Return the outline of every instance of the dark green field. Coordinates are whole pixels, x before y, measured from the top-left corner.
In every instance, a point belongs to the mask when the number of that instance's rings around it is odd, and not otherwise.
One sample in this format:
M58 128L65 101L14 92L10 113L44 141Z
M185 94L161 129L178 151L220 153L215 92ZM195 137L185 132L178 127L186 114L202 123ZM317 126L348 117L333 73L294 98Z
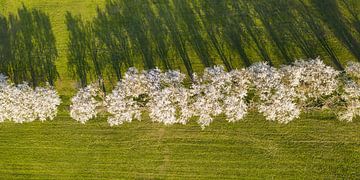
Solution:
M0 123L0 179L139 179L237 179L241 178L282 179L360 179L360 119L347 123L338 121L332 111L304 113L300 118L286 125L266 121L264 117L256 113L249 114L244 121L233 123L227 123L222 117L218 117L210 126L203 131L194 120L187 125L178 125L168 126L150 122L149 118L141 122L136 121L116 127L110 127L106 121L106 117L99 117L83 125L70 118L68 112L69 99L75 92L75 82L67 72L66 61L66 44L68 37L64 16L66 11L81 15L88 20L96 14L96 7L105 5L103 0L22 0L27 7L43 9L50 17L56 37L59 57L56 63L61 78L56 82L56 88L60 93L64 103L60 109L59 117L52 121L17 124L10 122ZM20 6L22 1L14 0L0 0L0 12L4 14L15 11ZM340 44L335 50L343 63L355 58ZM333 46L340 43L335 37L329 37Z

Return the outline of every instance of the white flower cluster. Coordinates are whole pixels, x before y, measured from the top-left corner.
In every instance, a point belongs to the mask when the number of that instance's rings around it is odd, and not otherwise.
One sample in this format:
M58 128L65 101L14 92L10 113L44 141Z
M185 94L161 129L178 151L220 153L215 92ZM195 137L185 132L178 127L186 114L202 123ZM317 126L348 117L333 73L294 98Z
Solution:
M87 121L97 116L98 112L98 108L102 105L101 100L97 99L101 99L102 95L97 85L93 84L91 84L84 88L80 89L77 93L71 100L72 104L70 106L70 116L74 119L84 124Z
M339 76L340 72L331 67L326 65L318 58L317 59L305 61L304 60L296 61L293 65L289 66L283 66L280 70L283 75L285 84L288 89L294 89L295 93L297 99L299 104L303 104L309 101L315 101L322 97L331 95L338 89L339 85L339 81L337 77Z
M282 123L287 123L298 117L300 113L300 110L294 102L294 98L295 94L293 88L287 88L282 81L284 76L284 75L274 68L265 63L257 63L249 68L249 72L251 81L254 87L259 100L254 102L256 107L258 108L259 112L263 113L267 120L274 121L278 121Z
M352 80L348 80L343 84L345 84L341 96L342 99L345 103L345 110L338 113L338 118L343 121L352 122L355 117L360 116L360 63L356 62L349 62L345 70L346 75L352 78Z
M14 84L8 82L7 77L0 74L0 122L3 122L5 120L11 120L17 123L30 122L37 120L44 121L48 119L52 120L56 116L57 112L57 108L61 101L59 96L55 90L51 86L43 87L38 87L33 89L25 83L21 84L15 86Z
M356 62L349 62L346 67L345 70L346 74L349 75L349 76L357 81L360 80L360 63Z
M317 59L305 61L301 60L295 61L292 65L284 66L278 70L264 63L259 63L255 64L249 68L249 71L252 83L256 90L259 99L256 103L259 111L263 113L268 120L274 121L278 121L282 123L287 123L298 117L303 106L307 103L313 103L322 98L333 94L338 89L339 85L338 77L340 73L331 67L326 65L318 58Z
M124 79L119 82L117 86L112 92L111 94L106 97L106 106L108 111L112 116L108 117L108 122L111 126L123 124L125 122L130 122L134 119L141 120L141 116L144 103L146 103L149 92L148 80L152 75L156 76L155 70L153 70L151 75L146 76L145 73L140 73L134 68L130 68L126 73Z
M244 70L234 70L229 73L231 78L232 83L230 84L231 86L227 92L226 90L226 96L224 102L224 112L227 117L228 122L235 122L244 118L244 117L247 113L248 106L245 99L247 97L250 84L249 78L248 77L248 73Z
M199 117L198 123L204 128L210 124L213 120L213 117L222 114L220 113L225 113L227 117L229 122L234 122L239 120L243 118L247 112L247 105L245 102L245 98L247 94L248 88L248 79L245 70L234 70L228 73L224 71L224 68L220 66L216 66L213 68L206 68L202 77L200 78L195 78L195 83L193 83L191 91L194 98L193 108L194 110L194 115Z
M346 109L343 111L339 113L338 118L343 121L346 121L351 122L355 117L360 115L360 86L356 83L353 81L349 81L345 83L344 91L341 97L346 103Z
M277 121L281 123L285 123L285 124L299 117L300 113L300 109L294 102L294 91L291 89L287 89L284 85L280 85L280 86L276 88L272 94L267 98L269 99L264 99L258 106L258 110L265 115L266 119L272 121Z
M150 118L155 122L160 122L168 125L177 123L184 124L188 122L189 118L193 116L193 110L190 103L191 95L189 90L183 86L183 82L186 76L178 71L169 71L156 77L160 79L159 82L158 89L151 92L150 97L151 97L148 105L149 113Z
M247 69L235 70L227 73L221 65L205 69L202 76L193 75L193 82L189 88L184 85L185 75L177 71L162 72L158 69L139 72L134 68L130 68L114 90L105 99L105 106L110 115L108 121L111 126L119 125L125 122L130 122L135 119L140 120L143 112L148 112L151 120L169 125L177 123L186 124L193 117L197 117L200 125L203 129L210 124L217 115L224 114L229 122L235 122L244 118L248 111L249 107L254 107L270 121L276 121L282 123L287 123L299 117L300 113L305 108L304 104L314 104L319 100L335 96L341 82L339 76L340 72L324 64L319 58L307 61L301 60L297 61L291 65L284 66L279 69L274 68L263 62L256 63ZM77 120L83 122L95 116L99 103L90 89L82 89L73 99L72 112ZM360 115L360 86L353 82L345 84L341 98L347 103L348 110L339 117L344 120L351 121L355 116ZM351 72L360 73L352 68ZM353 63L354 67L360 66Z
M192 91L195 100L193 106L195 114L200 117L198 121L202 128L208 126L213 120L213 116L216 116L222 113L223 109L221 102L225 97L221 90L226 88L227 82L226 80L229 79L228 74L224 72L223 68L217 67L212 68L205 68L204 74L202 78L198 78L197 76L194 76L195 81L192 87Z
M250 78L252 83L255 88L260 100L264 101L268 99L272 96L274 89L277 89L281 84L282 74L279 73L275 68L268 65L268 64L264 62L259 62L261 63L256 63L249 67L248 71L250 75Z

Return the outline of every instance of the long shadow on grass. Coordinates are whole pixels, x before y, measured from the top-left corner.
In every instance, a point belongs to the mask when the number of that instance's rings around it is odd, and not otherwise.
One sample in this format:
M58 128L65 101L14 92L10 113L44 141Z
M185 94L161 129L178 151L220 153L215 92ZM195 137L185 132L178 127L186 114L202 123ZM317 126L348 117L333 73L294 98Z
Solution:
M270 56L265 46L266 44L263 38L263 35L259 29L256 25L253 18L252 17L249 3L247 3L244 1L235 1L234 6L238 9L242 9L243 12L240 18L245 27L246 31L254 42L256 46L258 52L261 58L267 62L271 65L273 64L271 60Z
M350 14L352 18L352 25L353 25L355 29L358 33L360 36L360 21L359 17L360 7L360 2L357 0L342 0L343 4Z
M252 1L253 5L254 8L259 18L268 34L269 37L272 41L276 47L277 53L281 55L284 59L284 63L288 64L292 62L294 58L293 59L293 55L291 52L287 47L290 47L287 40L285 38L282 34L281 29L282 31L282 23L277 22L277 17L279 16L277 7L273 5L276 3L271 1L266 1L262 0L264 1Z
M359 62L360 60L360 46L359 42L355 39L346 23L344 18L341 12L340 11L338 4L335 0L312 0L311 2L312 4L320 14L323 21L324 21L334 34L347 48L357 59Z
M338 57L331 46L326 36L326 34L325 30L321 25L318 19L319 18L314 17L315 12L312 12L311 8L307 5L301 0L300 0L301 6L299 6L298 11L303 20L307 26L310 30L310 33L314 36L331 59L332 63L338 68L336 69L342 70L344 69L340 62L339 58Z

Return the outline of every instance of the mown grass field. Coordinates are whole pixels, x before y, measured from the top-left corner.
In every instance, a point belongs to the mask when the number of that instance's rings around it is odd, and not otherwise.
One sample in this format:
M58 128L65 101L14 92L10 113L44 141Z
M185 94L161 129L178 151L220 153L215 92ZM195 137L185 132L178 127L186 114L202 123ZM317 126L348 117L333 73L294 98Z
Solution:
M207 128L203 130L193 121L185 126L181 125L167 126L150 122L147 117L142 123L137 121L117 127L110 127L106 121L106 117L100 117L90 121L86 125L80 124L70 118L67 111L70 97L75 91L74 82L67 73L66 60L66 47L67 35L64 15L66 11L81 15L85 18L89 18L96 14L96 6L102 6L105 0L23 0L25 6L40 8L49 14L57 40L59 55L57 65L61 79L57 81L56 86L62 96L64 103L57 118L53 121L18 124L11 122L0 123L0 179L98 179L102 178L111 179L123 178L154 179L162 178L179 179L237 179L241 178L312 179L360 179L360 123L359 119L351 123L339 122L332 111L303 114L301 118L286 125L266 121L263 117L255 113L249 114L244 121L233 123L227 123L223 118L219 117ZM21 5L22 1L10 0L0 0L0 12L4 13L13 12ZM340 55L344 61L352 58L350 54Z
M181 125L167 126L145 120L141 122L137 121L117 127L109 127L105 118L99 118L82 125L66 117L58 117L53 121L22 124L16 124L8 122L0 124L0 175L2 179L9 179L18 178L22 179L37 178L51 179L116 178L131 178L150 179L154 178L205 179L271 178L282 179L292 178L305 179L356 179L360 177L360 124L358 120L352 123L338 122L331 112L315 112L301 116L303 117L287 125L267 122L260 115L250 114L243 122L233 123L227 123L221 118L216 119L211 126L202 131L194 121L185 126Z

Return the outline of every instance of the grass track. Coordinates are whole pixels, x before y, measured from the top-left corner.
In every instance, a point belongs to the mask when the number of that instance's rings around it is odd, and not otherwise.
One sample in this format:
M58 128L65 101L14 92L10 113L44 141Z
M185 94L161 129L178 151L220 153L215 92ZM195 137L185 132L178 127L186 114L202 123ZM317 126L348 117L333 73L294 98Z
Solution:
M236 123L228 123L219 118L209 127L202 131L194 121L185 126L181 125L167 126L145 120L141 122L137 121L117 127L109 127L104 117L91 121L85 125L80 124L67 117L59 117L54 121L17 124L6 122L0 124L0 177L4 179L22 178L42 178L46 179L61 178L79 179L88 178L94 179L99 178L189 178L207 179L211 178L226 179L243 177L254 178L298 178L355 179L360 178L360 122L346 123L337 121L332 113L326 112L313 112L287 125L267 122L260 115L250 114L244 121Z

